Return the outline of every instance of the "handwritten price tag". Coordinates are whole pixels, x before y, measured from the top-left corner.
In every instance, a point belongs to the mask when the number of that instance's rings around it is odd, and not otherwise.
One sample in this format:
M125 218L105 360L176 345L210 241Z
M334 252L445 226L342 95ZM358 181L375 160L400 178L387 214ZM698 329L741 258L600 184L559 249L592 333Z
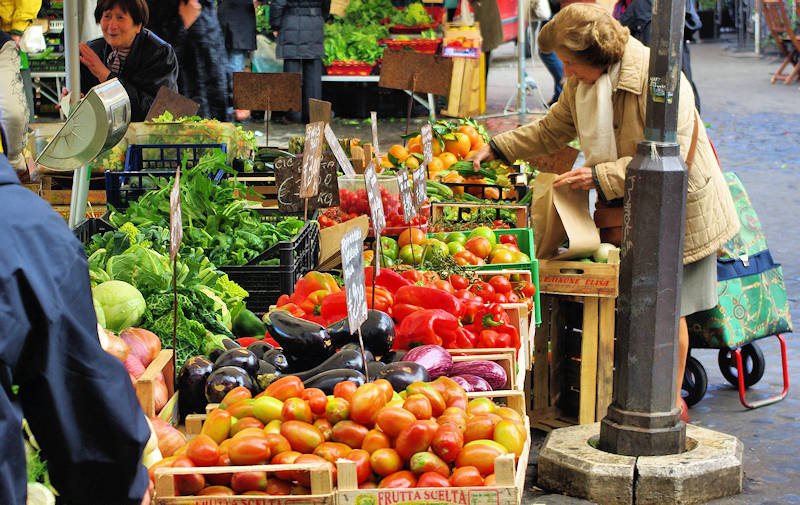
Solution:
M180 191L180 170L176 169L175 181L170 193L170 261L174 263L182 240L182 219Z
M283 157L276 159L274 163L278 205L279 211L283 213L302 212L304 207L304 201L300 196L302 165L302 157ZM321 159L319 171L319 184L316 196L308 200L308 206L311 211L318 208L325 208L339 205L339 199L337 169L337 162L331 154L326 152Z
M365 278L363 256L363 239L360 228L354 227L341 238L341 250L343 273L345 288L349 328L353 334L367 318L367 305L365 285Z
M380 235L384 230L386 226L383 204L374 165L371 161L364 173L364 178L370 210L373 228L376 237Z
M403 211L404 220L407 224L414 218L415 210L411 186L410 185L409 176L407 168L404 168L398 172L397 178Z
M425 166L433 160L433 135L432 128L430 124L425 124L421 129L421 137L423 150L424 162Z
M426 172L423 164L413 171L413 181L414 203L418 209L424 204L427 199L427 195Z
M325 138L339 165L346 176L353 177L356 175L353 167L345 152L339 143L338 139L331 128L329 124L326 124L324 130Z
M377 115L376 111L370 111L371 122L373 142L373 147L376 157L379 156L380 151L379 147L378 136L378 132L377 128L378 124Z
M324 122L317 122L306 125L302 169L300 195L301 198L310 198L318 194L320 175L320 167Z

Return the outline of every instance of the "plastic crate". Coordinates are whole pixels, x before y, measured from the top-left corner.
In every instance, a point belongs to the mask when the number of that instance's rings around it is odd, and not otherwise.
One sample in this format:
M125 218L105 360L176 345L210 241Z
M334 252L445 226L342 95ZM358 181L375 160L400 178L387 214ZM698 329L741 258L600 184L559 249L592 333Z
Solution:
M228 147L224 144L176 144L172 145L152 144L130 144L126 151L124 172L105 171L105 178L107 203L119 210L127 208L130 202L136 200L146 192L158 188L153 178L160 177L170 178L174 176L175 170L181 166L184 153L190 155L187 161L187 167L193 167L207 149L219 148L225 153ZM218 181L222 179L225 172L221 170L214 174L208 174L213 180Z
M88 242L92 236L99 233L101 234L115 229L111 224L100 218L90 218L81 223L72 230L74 235L84 244Z
M65 72L65 56L61 54L56 56L51 56L40 58L34 58L28 57L28 64L31 72Z
M249 296L246 300L247 308L257 314L267 313L270 305L274 305L282 294L291 294L298 279L316 267L319 253L319 225L314 219L308 221L298 234L291 240L279 242L244 266L220 266L220 270L228 274L229 278L248 291ZM258 265L259 261L280 258L280 265ZM260 212L262 220L279 219L279 214L271 215Z

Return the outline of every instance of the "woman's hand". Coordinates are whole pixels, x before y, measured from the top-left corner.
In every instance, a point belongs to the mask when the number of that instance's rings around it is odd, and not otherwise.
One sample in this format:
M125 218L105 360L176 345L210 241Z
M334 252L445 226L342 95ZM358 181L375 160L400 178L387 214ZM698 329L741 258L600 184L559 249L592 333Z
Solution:
M80 62L97 78L99 82L105 82L108 78L111 72L103 63L97 54L85 43L79 44Z
M198 19L202 11L202 7L198 0L179 1L178 11L183 21L185 29L189 29L194 22Z
M588 191L596 188L595 186L591 167L584 166L559 175L553 183L553 187L558 187L569 184L572 189L578 189Z
M495 159L496 158L490 146L487 144L471 155L465 158L465 161L473 161L473 167L476 172L480 169L481 162Z

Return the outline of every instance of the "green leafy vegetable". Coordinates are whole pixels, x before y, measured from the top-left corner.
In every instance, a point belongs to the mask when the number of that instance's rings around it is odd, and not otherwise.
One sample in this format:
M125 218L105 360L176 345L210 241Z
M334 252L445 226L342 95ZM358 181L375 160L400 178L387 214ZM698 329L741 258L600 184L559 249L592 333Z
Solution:
M389 22L396 25L411 26L426 25L434 22L433 18L428 13L420 1L410 4L402 10L393 12Z

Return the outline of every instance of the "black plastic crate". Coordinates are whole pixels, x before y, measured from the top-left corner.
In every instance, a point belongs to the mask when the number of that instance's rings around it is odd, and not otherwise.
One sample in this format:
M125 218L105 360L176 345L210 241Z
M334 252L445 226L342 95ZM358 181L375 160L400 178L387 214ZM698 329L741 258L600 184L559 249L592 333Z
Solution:
M220 270L228 274L229 278L237 283L251 294L246 301L248 309L258 314L262 314L268 311L269 306L275 304L282 294L292 294L296 281L317 266L319 251L319 227L316 221L310 219L292 240L279 242L253 260L250 265L238 266L220 266ZM257 265L259 261L280 258L280 265Z
M169 178L174 176L175 170L181 167L183 156L188 154L187 167L193 167L207 150L217 148L226 153L228 147L224 144L132 144L127 147L124 172L105 171L105 179L107 203L119 210L127 208L130 202L136 200L146 192L157 188L154 178L159 177ZM225 176L225 171L221 170L214 174L208 174L217 182Z
M100 233L105 233L116 229L109 223L100 218L89 218L73 229L74 235L85 245L93 235Z

